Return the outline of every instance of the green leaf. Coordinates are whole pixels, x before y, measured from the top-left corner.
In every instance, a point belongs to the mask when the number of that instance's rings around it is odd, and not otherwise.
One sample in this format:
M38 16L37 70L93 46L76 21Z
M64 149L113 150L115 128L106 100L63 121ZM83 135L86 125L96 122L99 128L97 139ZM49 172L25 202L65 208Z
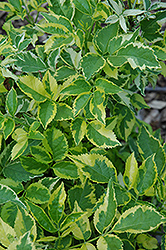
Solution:
M97 246L98 250L102 249L106 249L110 250L114 249L115 250L123 250L123 243L120 238L115 235L111 234L106 234L105 236L101 236L98 240L97 242Z
M145 205L142 206L138 205L127 210L122 214L114 226L111 231L114 232L118 233L122 233L127 232L136 234L153 230L158 227L161 223L164 223L165 219L162 215L153 208Z
M147 68L152 69L156 69L160 68L159 62L158 62L156 57L153 52L150 48L139 44L133 43L126 46L127 47L123 47L115 54L117 55L111 55L108 57L108 61L112 66L119 67L128 62L131 66L134 69L138 67L140 70L144 70Z
M135 186L138 176L138 164L135 158L134 153L134 152L127 158L125 166L125 170L123 178L123 180L125 184L128 188L129 190Z
M48 57L47 62L49 66L51 71L55 72L56 70L56 65L57 65L60 54L60 50L58 48L56 49L51 52L50 53Z
M115 134L104 126L104 125L97 121L94 121L90 122L87 128L87 132L86 135L89 141L96 146L102 148L110 148L115 147L119 145L120 145L120 143L116 138Z
M67 141L64 135L60 130L53 128L49 129L47 129L44 134L45 136L45 140L44 138L43 143L47 151L49 151L53 156L53 158L55 161L62 160L65 158L68 152L68 146Z
M26 250L34 250L36 249L34 244L35 243L31 241L30 233L28 232L26 232L26 233L17 240L16 240L10 244L10 247L9 245L8 250L18 249L19 250L23 249Z
M73 112L72 108L65 103L57 103L57 112L54 119L60 121L73 119L74 118L73 116Z
M87 215L85 214L82 218L75 223L74 222L71 226L71 230L76 239L81 239L86 240L90 238L91 234L91 232L90 223ZM78 205L76 201L75 202L75 206L74 211L77 212L83 212L79 206Z
M53 160L52 159L50 155L43 147L39 146L31 146L30 149L31 154L37 159L42 162L49 163Z
M50 197L50 193L48 189L43 185L40 183L31 183L33 184L29 185L26 191L25 197L32 202L38 204L43 204L48 202Z
M165 153L161 145L159 140L153 137L147 130L143 125L141 128L141 130L138 139L138 143L137 143L139 151L141 155L144 160L148 158L150 156L154 154L155 154L154 160L156 164L158 173L159 174L161 173L165 165Z
M40 71L42 72L47 70L47 66L46 65L42 60L42 59L34 54L30 51L25 51L27 52L22 52L18 54L16 58L15 65L18 67L20 71L28 73L29 72L36 72Z
M8 111L11 116L15 116L14 115L17 109L17 103L18 105L17 98L17 94L14 88L12 87L8 94L6 98L6 104Z
M81 95L80 93L74 101L73 106L74 115L77 116L80 112L87 104L89 100L92 95L91 93L82 93Z
M154 161L154 156L156 155L151 155L153 156L149 156L142 164L139 168L138 171L138 176L136 182L136 188L139 194L140 195L144 195L155 183L157 179L158 174L157 173L157 169L156 165Z
M74 156L70 156L70 157L75 163L83 172L85 176L86 176L90 179L96 182L103 183L108 183L111 177L112 177L114 181L116 181L117 175L116 170L111 161L109 161L107 157L97 154L81 154L83 155Z
M73 0L73 2L76 8L81 12L88 15L92 15L92 8L89 0Z
M47 170L49 166L47 164L32 157L21 156L20 159L21 163L23 167L26 171L35 175L35 174L39 175L43 173Z
M121 92L122 90L121 88L110 81L106 80L108 79L101 78L97 78L97 80L95 82L95 86L96 86L103 89L104 90L106 94L115 94Z
M87 80L88 80L96 73L101 69L103 68L105 64L105 60L100 55L93 53L87 53L81 60L81 66L83 70L83 72Z
M48 212L53 221L57 224L58 224L62 217L64 213L65 206L66 194L63 182L62 182L60 186L52 193L48 203Z
M73 163L69 161L62 161L64 162L60 162L53 165L52 168L56 176L59 176L60 178L69 179L75 179L79 178L78 172L77 170L77 166Z
M118 30L118 23L114 23L114 24L107 25L107 26L103 28L99 31L98 32L95 36L94 41L93 41L95 46L97 47L102 54L105 54L108 50L107 51L108 47L109 41L116 36L117 36Z
M16 237L16 233L13 228L6 223L1 219L1 216L0 219L0 242L3 246L8 247L14 239ZM6 249L5 247L4 249Z
M92 210L96 203L95 190L94 186L87 180L84 184L83 186L76 186L76 185L70 189L68 193L70 195L68 196L70 208L73 210L75 205L75 203L76 201L78 205L84 212L88 212L88 214L91 214Z
M95 118L100 122L104 124L105 124L106 113L105 108L106 108L105 99L105 91L103 89L97 88L97 90L95 90L92 97L90 101L90 111Z
M25 206L19 199L16 194L12 189L5 185L1 184L0 185L0 203L1 205L5 203L10 201L17 202L18 205L22 207L26 207Z
M77 146L79 144L84 137L86 133L86 127L87 127L85 119L81 117L77 117L76 119L72 121L71 125L71 129L74 140Z
M92 87L83 77L80 77L80 78L74 81L67 86L68 87L64 86L64 87L61 91L61 93L69 95L78 95L84 93L86 93L90 91Z
M37 78L29 75L30 76L26 76L20 77L20 82L17 83L21 90L27 95L31 98L38 102L43 102L48 98L50 98L50 96L46 91L43 83Z
M10 163L6 166L3 168L3 172L5 176L5 177L10 178L15 181L19 181L19 182L23 181L25 182L32 179L36 177L38 175L35 175L31 173L26 171L22 166L20 162L13 162L11 163Z
M56 114L57 110L57 105L53 102L49 101L51 100L47 100L43 103L40 103L38 109L38 117L40 121L44 128L45 129L46 129L48 125L54 118Z
M72 19L74 12L74 8L72 3L71 0L66 0L64 5L64 1L56 0L51 0L49 1L51 4L50 9L55 13L59 15L62 15L62 17L64 16L68 18L68 19Z
M113 182L111 178L110 181L109 181L106 194L100 200L100 204L96 211L95 210L94 219L94 224L96 229L99 233L103 233L104 231L105 230L110 227L111 224L115 217L116 213L117 204L116 203L115 192L113 186Z
M47 231L53 233L55 233L57 230L50 219L49 218L45 212L42 208L34 204L29 201L26 201L26 203L29 208L32 215L42 228L43 228Z

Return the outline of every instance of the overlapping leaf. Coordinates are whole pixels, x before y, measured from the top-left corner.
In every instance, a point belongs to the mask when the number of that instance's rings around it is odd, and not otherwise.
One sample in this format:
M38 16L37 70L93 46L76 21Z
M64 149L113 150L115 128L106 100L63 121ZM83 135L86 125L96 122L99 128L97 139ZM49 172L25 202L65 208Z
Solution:
M74 156L70 156L70 157L75 163L83 172L83 174L92 180L96 182L103 183L108 183L111 177L114 180L116 180L117 176L116 170L112 163L108 159L107 157L97 154L81 154L83 155Z
M145 232L152 230L156 228L162 223L166 220L160 213L153 208L148 206L143 205L143 206L138 205L127 210L121 215L119 219L114 226L111 231L114 232L121 233L125 232L136 233L134 234Z
M86 135L90 142L96 146L102 148L110 148L115 147L119 145L120 145L120 143L116 138L115 134L104 126L104 125L97 121L93 121L88 124L87 131Z
M94 224L96 229L99 233L103 233L103 231L107 229L111 224L116 214L116 209L117 205L116 203L115 192L113 187L113 183L112 179L111 179L108 184L107 191L104 197L100 198L103 200L101 201L100 199L100 204L96 211L95 210L94 219Z

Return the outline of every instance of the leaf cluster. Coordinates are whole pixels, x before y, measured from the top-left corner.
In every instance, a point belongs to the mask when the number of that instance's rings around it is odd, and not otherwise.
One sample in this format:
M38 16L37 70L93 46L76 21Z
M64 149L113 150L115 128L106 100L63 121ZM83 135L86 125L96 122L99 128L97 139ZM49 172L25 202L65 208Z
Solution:
M9 12L3 28L8 35L0 35L0 95L1 99L0 114L0 250L25 249L29 250L46 249L116 250L153 249L166 249L166 238L165 234L166 212L165 202L166 198L166 145L160 135L160 131L153 131L150 126L137 118L137 112L143 108L149 108L143 98L146 86L150 83L155 87L157 77L160 73L166 74L165 58L166 54L166 33L160 29L166 15L165 4L160 2L153 3L149 0L124 2L119 0L109 0L105 1L95 0L9 0L0 4L0 10ZM28 24L16 29L11 22L18 19L26 20ZM161 244L157 242L156 235L162 235Z

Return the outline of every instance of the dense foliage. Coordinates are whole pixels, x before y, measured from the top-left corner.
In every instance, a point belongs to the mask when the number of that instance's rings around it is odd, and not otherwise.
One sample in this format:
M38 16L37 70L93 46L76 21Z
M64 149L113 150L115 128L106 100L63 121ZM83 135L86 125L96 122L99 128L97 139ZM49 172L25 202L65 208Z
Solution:
M8 15L3 27L7 35L0 35L0 135L0 250L22 249L26 250L45 249L117 250L152 249L166 249L166 202L166 147L158 131L153 132L150 126L137 118L137 112L143 108L149 108L142 97L149 82L154 86L158 75L166 71L164 60L166 59L166 33L160 29L166 15L166 4L159 2L152 4L150 0L124 2L117 0L47 0L47 5L45 0L9 0L5 2L0 2L0 10L7 11ZM28 24L18 28L14 28L13 21L18 19L26 20Z

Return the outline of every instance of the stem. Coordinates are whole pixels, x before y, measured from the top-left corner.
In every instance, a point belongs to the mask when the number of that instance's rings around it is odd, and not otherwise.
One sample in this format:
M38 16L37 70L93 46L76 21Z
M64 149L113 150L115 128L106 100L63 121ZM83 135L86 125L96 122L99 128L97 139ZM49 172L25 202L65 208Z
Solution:
M128 0L128 4L130 9L132 9L132 7L131 0Z
M92 242L100 238L102 236L100 235L96 237L83 243L81 243L77 245L67 248L69 249L73 249L74 246L74 248L79 247L83 245L81 244L88 243Z

